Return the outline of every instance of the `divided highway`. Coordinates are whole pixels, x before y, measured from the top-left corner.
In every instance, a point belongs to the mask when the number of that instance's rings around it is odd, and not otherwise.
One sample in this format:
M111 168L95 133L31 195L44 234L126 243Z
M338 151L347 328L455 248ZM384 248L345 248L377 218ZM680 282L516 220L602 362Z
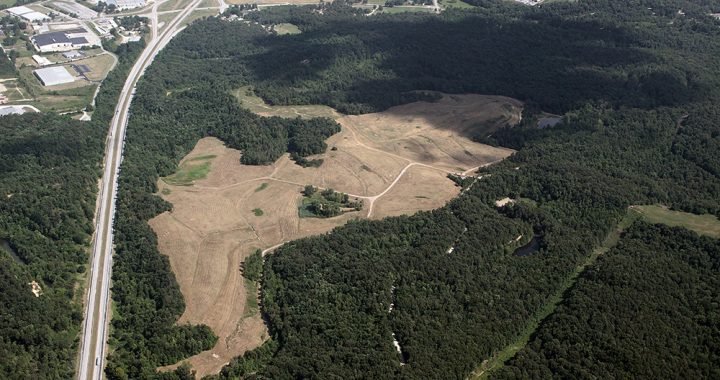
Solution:
M104 371L109 320L109 306L113 243L113 225L119 168L122 161L125 135L129 113L129 109L135 90L135 85L158 52L169 42L180 29L182 22L199 4L202 0L195 0L188 5L170 22L164 28L160 35L157 31L157 7L162 1L157 2L153 7L150 17L152 24L152 38L131 70L121 92L109 130L104 161L104 168L98 202L99 208L96 217L96 228L91 263L89 289L87 293L85 316L77 375L78 380L99 379L104 378Z

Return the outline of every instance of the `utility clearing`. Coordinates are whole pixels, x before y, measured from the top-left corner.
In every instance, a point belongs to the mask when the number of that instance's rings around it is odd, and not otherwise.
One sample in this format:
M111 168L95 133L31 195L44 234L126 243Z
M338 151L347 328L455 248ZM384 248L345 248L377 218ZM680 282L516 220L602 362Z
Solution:
M510 155L512 150L487 146L471 140L478 133L488 133L507 124L514 125L520 120L522 102L506 97L473 95L446 95L436 102L418 102L391 108L384 112L355 116L344 116L321 108L323 116L332 115L342 127L341 132L329 138L327 152L309 159L323 159L322 166L304 168L295 164L286 154L270 166L249 166L240 164L241 152L228 148L217 138L203 138L183 160L176 175L158 180L159 195L173 205L173 210L157 216L149 222L157 235L160 252L168 257L186 302L186 309L178 323L206 324L220 337L216 346L186 360L197 372L198 377L216 373L233 358L259 346L269 336L258 310L244 310L257 301L258 294L246 285L240 269L242 261L257 249L265 250L291 240L327 232L355 218L380 218L439 208L461 192L447 176L451 173L467 175L481 167L501 160ZM362 200L365 206L359 211L350 211L333 218L300 218L298 212L305 184L322 189L332 189ZM298 113L309 109L267 106L256 102L250 109L263 115L306 116ZM160 368L168 371L182 363ZM249 100L249 95L240 98L244 105ZM238 93L246 95L242 88Z

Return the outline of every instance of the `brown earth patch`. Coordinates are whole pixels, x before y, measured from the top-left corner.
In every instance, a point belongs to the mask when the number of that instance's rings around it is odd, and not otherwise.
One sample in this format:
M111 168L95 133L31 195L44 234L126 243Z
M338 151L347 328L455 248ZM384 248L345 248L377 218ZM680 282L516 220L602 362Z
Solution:
M160 195L173 204L173 210L151 219L150 224L157 234L160 252L168 256L186 302L186 310L177 323L206 324L220 337L214 348L187 359L199 377L217 372L233 358L260 345L269 336L259 314L246 314L246 299L257 294L247 294L245 280L240 271L241 262L256 249L265 249L294 239L324 233L355 218L364 217L381 218L437 208L459 194L459 189L447 177L448 173L470 173L478 167L500 160L511 154L512 150L496 148L473 142L469 136L479 130L489 133L497 127L518 121L522 104L514 99L475 95L446 96L434 103L420 102L392 108L382 113L338 117L343 130L327 140L328 152L314 157L325 160L319 168L301 168L285 155L270 166L248 166L239 164L240 152L226 147L216 138L202 138L184 160L213 156L207 176L184 186L176 186L159 180ZM307 184L332 189L362 198L365 203L363 210L328 219L298 218L298 207L302 201L301 189ZM168 371L178 364L159 368Z

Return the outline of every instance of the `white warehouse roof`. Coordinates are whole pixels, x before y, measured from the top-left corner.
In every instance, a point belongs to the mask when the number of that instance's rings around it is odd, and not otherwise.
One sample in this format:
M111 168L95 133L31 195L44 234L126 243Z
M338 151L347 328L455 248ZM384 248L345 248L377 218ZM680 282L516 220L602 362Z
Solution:
M44 68L33 71L38 78L44 86L49 86L61 84L68 83L75 81L75 77L68 72L63 66L56 66L52 67Z
M25 13L19 16L29 21L34 22L39 21L50 20L49 16L39 12L33 11L34 12Z
M34 10L24 6L16 6L18 7L14 7L6 9L6 11L14 15L22 15L22 14L34 12Z

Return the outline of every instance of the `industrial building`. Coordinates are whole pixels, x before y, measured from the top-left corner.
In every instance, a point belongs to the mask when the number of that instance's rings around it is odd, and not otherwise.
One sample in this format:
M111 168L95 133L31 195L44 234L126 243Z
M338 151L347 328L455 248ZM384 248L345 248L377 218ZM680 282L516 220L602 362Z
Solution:
M146 0L107 0L107 6L114 5L117 10L124 10L142 7L146 5Z
M34 74L40 81L44 86L50 86L68 83L75 81L75 77L69 73L65 67L61 66L55 66L53 67L44 68L33 71Z
M36 11L27 7L23 6L19 6L17 7L12 7L5 10L10 14L16 16L31 22L36 22L49 21L50 17L47 15Z
M40 52L49 52L66 51L80 48L86 46L92 46L94 43L88 40L90 36L88 31L83 28L77 28L68 30L45 33L36 35L31 38L34 47Z

